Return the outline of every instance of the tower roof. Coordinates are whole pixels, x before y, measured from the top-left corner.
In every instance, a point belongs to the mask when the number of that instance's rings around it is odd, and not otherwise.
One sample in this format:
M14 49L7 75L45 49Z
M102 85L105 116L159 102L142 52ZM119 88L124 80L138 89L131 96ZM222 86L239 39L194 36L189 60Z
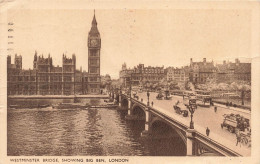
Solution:
M94 9L94 14L92 22L92 26L90 32L89 31L89 36L99 37L99 35L100 35L97 27L97 23L95 15L95 11Z
M97 26L97 22L95 16L95 11L94 9L94 14L92 22L92 27L93 25Z

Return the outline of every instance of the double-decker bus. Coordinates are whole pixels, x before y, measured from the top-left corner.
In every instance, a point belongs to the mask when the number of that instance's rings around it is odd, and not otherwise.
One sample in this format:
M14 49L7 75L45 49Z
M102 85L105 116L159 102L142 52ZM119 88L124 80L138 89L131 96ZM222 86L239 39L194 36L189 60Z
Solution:
M196 103L196 98L195 93L196 92L192 91L185 90L183 93L183 102L185 105L189 105L190 100L191 100L195 101L195 105Z
M209 91L201 90L196 90L195 93L197 101L197 105L199 106L206 107L210 107L212 99Z

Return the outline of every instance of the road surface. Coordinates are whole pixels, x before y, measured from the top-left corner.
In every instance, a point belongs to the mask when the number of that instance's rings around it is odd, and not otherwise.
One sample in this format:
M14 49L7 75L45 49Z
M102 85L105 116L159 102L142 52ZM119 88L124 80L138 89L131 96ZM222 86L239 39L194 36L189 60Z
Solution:
M217 112L214 111L214 107L206 108L198 107L195 112L193 116L194 126L195 130L201 133L206 135L206 128L209 127L210 131L209 137L214 140L228 147L244 156L250 156L251 148L246 145L236 146L236 136L234 133L230 133L226 128L221 129L221 124L223 121L223 115L232 113L241 115L250 120L251 118L251 113L247 111L248 112L243 112L243 110L233 110L222 107L218 107ZM183 103L183 98L179 96L173 96L172 100L157 100L156 97L157 93L150 93L150 105L153 101L153 107L158 110L185 124L189 126L190 121L190 117L184 117L176 113L173 107L178 100L181 104L182 109L187 109ZM141 97L146 104L147 101L147 92L137 93L140 101Z

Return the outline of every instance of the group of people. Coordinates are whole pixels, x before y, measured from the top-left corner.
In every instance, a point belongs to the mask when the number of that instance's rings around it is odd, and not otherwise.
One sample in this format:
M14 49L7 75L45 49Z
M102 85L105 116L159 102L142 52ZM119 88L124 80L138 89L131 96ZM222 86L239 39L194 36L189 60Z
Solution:
M227 100L226 104L227 108L229 106L231 106L232 108L233 104L232 102L228 102Z

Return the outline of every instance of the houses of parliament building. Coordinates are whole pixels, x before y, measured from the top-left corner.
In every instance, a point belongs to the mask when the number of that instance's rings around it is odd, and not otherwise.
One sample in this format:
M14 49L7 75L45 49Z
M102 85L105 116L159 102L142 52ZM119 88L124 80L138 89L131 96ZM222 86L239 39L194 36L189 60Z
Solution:
M69 58L63 54L62 59L62 66L53 66L52 59L50 55L45 58L39 55L35 51L33 62L33 69L26 70L22 69L22 55L15 55L14 64L11 63L11 56L7 56L7 94L10 95L62 95L85 94L100 94L100 55L101 41L100 34L97 27L97 22L94 13L91 30L89 31L88 38L88 72L76 69L76 56L73 54L71 58Z

